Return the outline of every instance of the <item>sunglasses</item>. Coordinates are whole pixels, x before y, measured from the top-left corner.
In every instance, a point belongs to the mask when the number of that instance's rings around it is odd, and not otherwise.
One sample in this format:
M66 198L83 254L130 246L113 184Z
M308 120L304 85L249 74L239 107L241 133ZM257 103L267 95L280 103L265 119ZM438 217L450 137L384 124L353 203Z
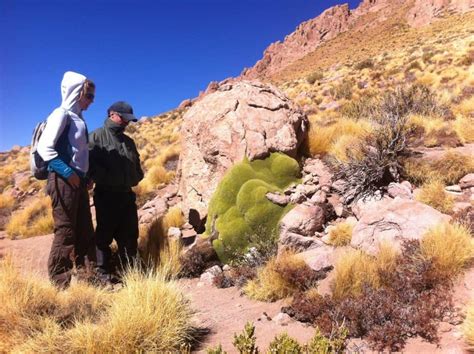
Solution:
M91 93L90 93L86 93L85 96L87 99L92 101L93 99L94 101L95 95Z

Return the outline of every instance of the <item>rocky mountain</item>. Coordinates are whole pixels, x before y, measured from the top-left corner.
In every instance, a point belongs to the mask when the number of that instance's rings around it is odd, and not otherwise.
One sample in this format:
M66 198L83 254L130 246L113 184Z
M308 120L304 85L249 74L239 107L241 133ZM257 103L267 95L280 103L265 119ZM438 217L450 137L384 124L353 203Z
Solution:
M315 49L346 31L361 31L368 28L373 27L389 18L398 18L400 22L404 22L413 27L420 27L430 23L446 14L463 13L474 10L474 0L378 0L363 0L356 9L350 10L348 4L334 6L326 10L320 15L299 25L294 32L286 36L284 40L271 43L263 54L263 58L256 63L252 68L245 68L240 76L245 79L268 78L287 66L315 50Z

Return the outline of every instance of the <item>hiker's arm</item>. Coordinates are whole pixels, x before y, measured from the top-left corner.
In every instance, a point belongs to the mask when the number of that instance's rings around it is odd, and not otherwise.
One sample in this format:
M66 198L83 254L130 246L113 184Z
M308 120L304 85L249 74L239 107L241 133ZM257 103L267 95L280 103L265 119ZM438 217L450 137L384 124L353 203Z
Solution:
M65 128L67 124L67 116L62 109L55 109L50 115L47 119L47 123L38 143L37 150L39 154L43 160L48 162L53 159L58 157L58 153L55 147L57 142Z
M132 146L136 155L137 159L136 164L137 175L139 176L139 181L141 181L143 179L144 175L142 168L141 169L140 156L138 150L133 140L132 141Z
M98 139L94 133L89 134L89 168L88 177L92 179L96 183L104 180L106 175L106 171L103 159L101 156L101 148L99 145Z

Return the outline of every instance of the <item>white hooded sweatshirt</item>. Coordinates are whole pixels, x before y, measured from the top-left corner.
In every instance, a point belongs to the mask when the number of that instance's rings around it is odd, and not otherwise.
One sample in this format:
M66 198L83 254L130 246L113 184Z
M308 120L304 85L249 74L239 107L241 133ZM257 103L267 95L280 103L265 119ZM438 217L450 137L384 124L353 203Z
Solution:
M77 172L83 176L87 173L89 166L89 161L87 135L87 129L86 124L82 117L82 112L78 103L81 91L87 77L74 72L68 71L64 75L61 85L62 102L60 107L56 108L48 117L46 126L38 143L37 151L44 161L49 161L58 157ZM68 123L69 119L68 139L69 145L66 152L56 150L56 144Z

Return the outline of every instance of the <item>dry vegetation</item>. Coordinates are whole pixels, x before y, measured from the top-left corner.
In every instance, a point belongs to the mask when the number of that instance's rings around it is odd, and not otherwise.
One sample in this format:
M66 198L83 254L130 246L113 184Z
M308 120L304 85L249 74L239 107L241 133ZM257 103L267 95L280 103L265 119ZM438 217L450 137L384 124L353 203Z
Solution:
M54 286L33 274L26 276L20 273L8 258L0 261L0 295L2 299L0 310L0 352L111 352L155 352L181 349L191 343L193 330L191 319L193 314L187 301L173 281L168 281L169 275L163 270L145 272L138 269L130 269L124 278L124 288L118 292L113 293L81 283L75 284L65 291L59 291Z
M307 151L312 155L327 155L343 162L348 161L347 150L351 151L355 158L361 159L364 153L358 149L358 145L373 133L377 125L380 101L386 92L402 87L423 87L416 93L414 106L406 105L408 110L407 132L411 146L436 146L451 147L474 142L473 92L474 74L472 64L473 42L470 24L474 18L472 13L462 17L452 17L422 29L414 29L400 24L399 20L394 19L373 30L343 33L333 40L324 44L317 50L291 65L272 78L289 96L299 102L309 114L310 125ZM445 165L440 171L442 175L450 166ZM450 181L456 179L450 176ZM370 41L363 39L369 37Z

